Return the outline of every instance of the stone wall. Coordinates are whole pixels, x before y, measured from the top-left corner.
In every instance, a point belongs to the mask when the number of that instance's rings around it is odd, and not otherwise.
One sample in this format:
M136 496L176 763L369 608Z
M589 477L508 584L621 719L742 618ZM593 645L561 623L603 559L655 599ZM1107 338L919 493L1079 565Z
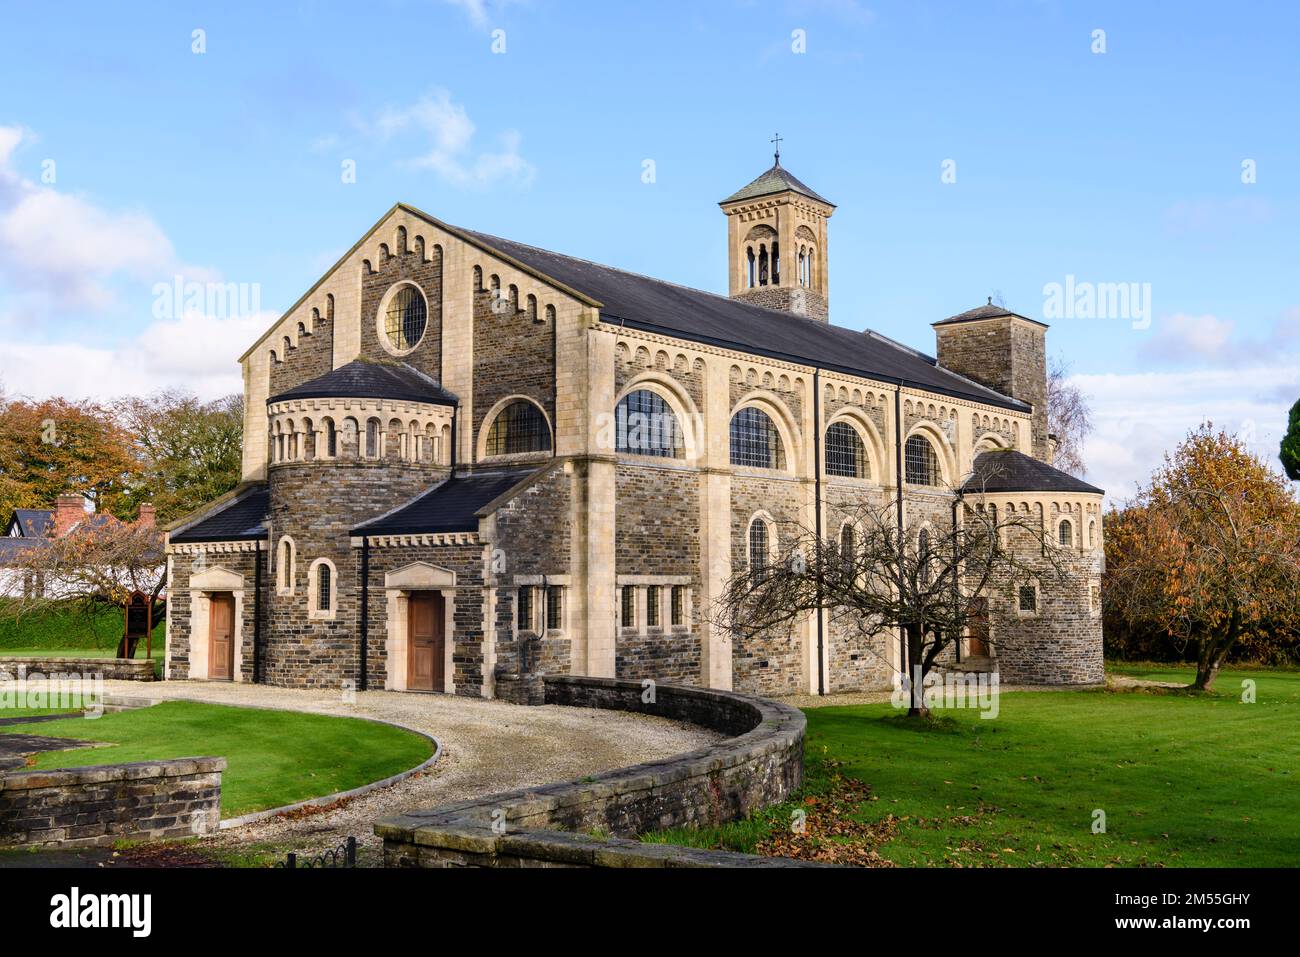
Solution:
M484 572L485 557L483 545L474 542L452 544L383 546L371 545L369 559L367 660L367 687L372 690L384 688L388 673L387 647L389 615L385 575L416 562L423 562L454 572L456 576L452 625L453 633L444 637L452 643L452 668L454 693L478 698L483 693L485 670L484 623L485 619ZM353 550L357 568L356 579L359 604L360 576L360 548ZM350 631L357 643L352 662L359 660L359 628L351 627ZM359 622L359 611L354 621Z
M279 686L339 688L345 680L357 680L359 658L358 629L360 610L359 550L351 546L349 532L355 525L384 513L435 485L447 472L432 465L389 460L371 461L358 460L338 462L320 461L278 463L270 466L270 500L271 560L262 593L268 617L263 641L265 682ZM312 616L309 570L313 562L324 557L334 564L335 615L330 619ZM283 536L292 538L296 557L291 592L276 588ZM382 588L377 598L383 611Z
M1039 570L1036 575L1002 574L992 581L989 588L990 636L1000 680L1009 683L1042 684L1097 684L1104 681L1102 618L1091 588L1100 582L1100 555L1063 553L1054 560L1026 558L1022 552L1021 562ZM1019 611L1018 588L1026 583L1038 586L1037 612L1026 615Z
M734 866L738 863L778 866L791 863L739 855L721 855L659 845L636 845L627 839L646 832L676 826L721 824L786 799L802 785L805 720L802 712L786 705L728 692L658 685L653 701L645 702L639 681L556 676L544 678L546 703L652 714L708 727L730 736L726 741L672 758L609 772L584 780L516 791L412 813L379 822L374 830L384 840L385 865L423 867L599 866ZM589 835L596 828L615 836L613 841Z
M500 291L501 298L496 300L490 287L486 287L474 296L473 440L476 448L481 441L481 431L492 424L485 419L499 400L514 395L523 395L536 402L544 411L553 431L556 415L555 320L549 317L544 304L539 303L535 320L525 309L525 301L511 304L507 287Z
M228 763L222 757L196 757L162 761L96 766L59 770L12 772L0 774L0 846L79 846L109 844L122 839L149 839L194 837L215 833L219 827L221 776Z
M261 605L262 626L265 630L270 599L275 589L266 552L251 551L218 551L214 545L213 551L200 554L181 553L169 555L167 650L164 675L167 680L183 680L191 678L191 618L192 608L191 577L215 566L227 569L243 577L243 622L239 623L241 640L238 651L240 667L239 680L250 682L254 679L255 650L254 646L255 624L254 619L256 562L262 560Z
M400 356L400 360L439 382L443 380L442 358L442 247L436 244L426 247L422 236L413 238L407 244L404 231L399 233L388 257L381 255L371 262L371 272L362 269L360 328L361 356L374 359L389 359L392 354L380 338L384 333L380 326L379 309L384 297L396 284L407 283L418 287L426 300L427 314L425 333L415 347Z
M98 675L104 679L139 681L154 681L156 676L153 661L144 659L29 657L1 657L0 662L0 675L16 676L24 668L29 680L39 674L51 677L57 674Z

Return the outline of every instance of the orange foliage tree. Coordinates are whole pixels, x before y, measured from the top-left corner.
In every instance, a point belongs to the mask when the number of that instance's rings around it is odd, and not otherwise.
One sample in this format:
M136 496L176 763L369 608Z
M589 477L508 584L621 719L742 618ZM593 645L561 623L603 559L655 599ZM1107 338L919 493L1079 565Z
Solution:
M1124 520L1107 526L1107 562L1103 595L1108 611L1136 630L1156 626L1182 647L1196 650L1197 672L1192 688L1210 690L1226 657L1240 643L1250 643L1259 651L1300 626L1300 507L1285 480L1233 438L1207 424L1189 434L1124 513Z
M110 410L96 403L55 398L41 401L0 399L0 521L5 521L14 508L48 508L59 494L75 490L94 502L98 510L124 516L130 507L123 497L137 467L131 437L118 423Z

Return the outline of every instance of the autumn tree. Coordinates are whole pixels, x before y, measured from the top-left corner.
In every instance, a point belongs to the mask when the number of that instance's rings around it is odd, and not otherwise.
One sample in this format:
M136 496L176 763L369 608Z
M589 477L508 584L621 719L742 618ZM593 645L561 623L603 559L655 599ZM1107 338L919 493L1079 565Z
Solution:
M48 508L57 495L74 490L94 502L98 511L126 515L132 510L124 495L136 466L129 435L120 428L110 411L97 403L56 398L38 402L16 398L0 402L0 514L6 518L15 508Z
M1108 610L1134 629L1148 628L1154 623L1182 649L1194 652L1198 668L1192 688L1210 690L1228 654L1243 641L1264 649L1300 626L1300 507L1284 480L1236 439L1206 424L1189 434L1140 492L1123 521L1108 526L1104 597Z
M1280 459L1288 477L1294 481L1300 481L1300 399L1290 409L1287 432L1281 442L1280 453Z
M1055 437L1057 442L1053 466L1076 476L1085 475L1086 467L1083 455L1083 445L1088 435L1093 431L1092 412L1086 397L1079 388L1069 382L1069 366L1058 356L1049 365L1047 384L1047 402L1048 432Z
M206 403L189 393L167 390L148 397L127 397L114 402L113 411L120 428L130 437L132 451L137 463L125 496L134 508L147 501L155 506L160 523L172 521L217 498L237 485L241 476L243 401L241 395L231 395Z
M755 636L788 630L819 611L865 638L891 630L903 632L906 654L905 671L911 691L908 716L925 717L924 681L942 655L987 613L985 599L993 583L1022 572L1042 578L1063 574L1053 548L1047 547L1037 522L983 508L979 496L967 496L959 510L962 517L956 524L931 525L922 532L898 527L897 501L831 509L831 525L842 530L826 536L791 521L778 526L778 545L756 565L735 570L727 581L713 617L718 625L736 635Z

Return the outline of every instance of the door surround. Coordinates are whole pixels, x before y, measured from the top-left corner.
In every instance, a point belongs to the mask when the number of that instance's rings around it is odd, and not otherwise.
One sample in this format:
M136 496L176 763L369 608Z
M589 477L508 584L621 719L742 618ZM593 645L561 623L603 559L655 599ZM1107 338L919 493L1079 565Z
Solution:
M211 597L218 593L229 593L234 599L232 635L232 681L242 682L244 603L244 579L242 575L221 566L214 566L191 576L189 584L190 608L189 670L187 677L192 680L208 680L210 675L209 649L210 645Z
M387 599L387 621L385 690L408 691L408 674L410 654L409 639L409 599L413 592L436 591L443 597L443 686L433 690L448 693L455 692L453 653L455 641L454 618L456 595L456 576L454 571L424 562L415 562L385 574L385 591Z

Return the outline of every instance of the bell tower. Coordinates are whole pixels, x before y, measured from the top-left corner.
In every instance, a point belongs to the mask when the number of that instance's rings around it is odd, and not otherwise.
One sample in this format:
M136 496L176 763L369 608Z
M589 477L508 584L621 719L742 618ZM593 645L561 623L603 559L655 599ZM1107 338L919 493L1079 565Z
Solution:
M827 223L836 206L803 184L780 164L779 134L772 140L776 147L773 166L719 204L728 221L729 295L733 298L825 322L829 320L828 295Z

